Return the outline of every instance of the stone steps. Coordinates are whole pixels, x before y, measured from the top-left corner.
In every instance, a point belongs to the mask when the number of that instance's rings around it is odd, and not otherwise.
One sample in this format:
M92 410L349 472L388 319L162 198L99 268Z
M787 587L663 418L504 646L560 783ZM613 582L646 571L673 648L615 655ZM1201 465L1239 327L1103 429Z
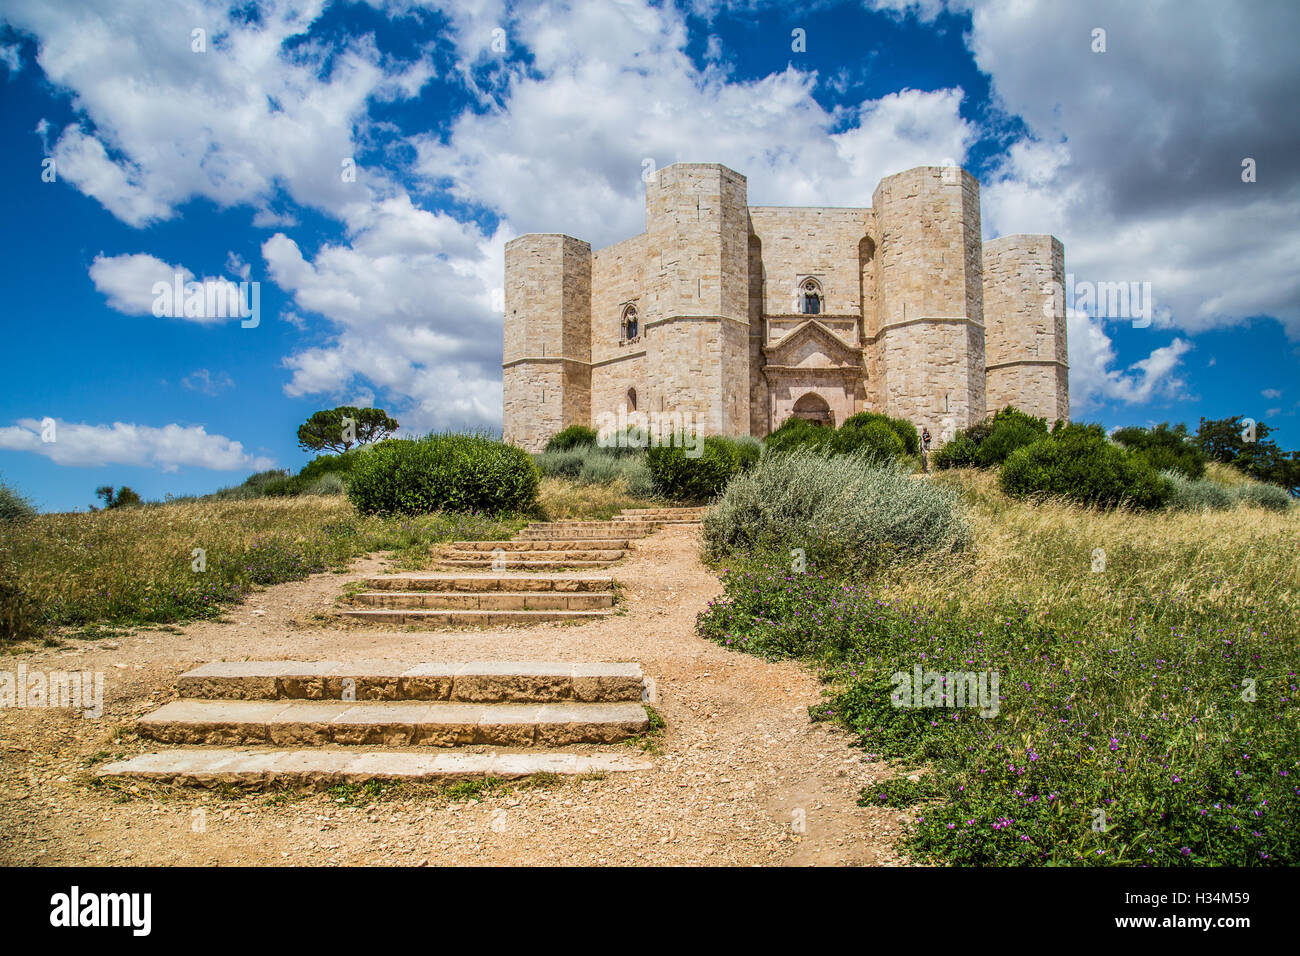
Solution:
M506 562L495 562L490 556L480 558L444 558L434 559L439 567L452 568L535 571L559 571L573 569L597 569L608 568L618 559L586 560L555 558L538 558L518 559Z
M594 561L613 562L621 559L627 554L624 549L602 550L569 548L523 549L495 554L479 550L463 549L456 547L444 551L436 560L443 562L450 560L459 561L480 561L504 563L573 561L590 562Z
M519 539L504 541L463 541L454 543L454 548L459 551L556 551L576 550L583 551L620 551L629 550L630 540L626 538L574 538L572 539Z
M638 663L601 663L472 661L461 663L436 662L408 665L393 662L279 661L236 661L207 663L181 675L176 686L182 698L214 700L342 700L348 694L356 700L442 700L456 702L636 702L642 700L644 679Z
M511 591L503 592L470 592L404 591L386 590L353 594L350 599L352 604L376 608L403 609L490 610L596 610L614 607L614 592Z
M512 753L508 752L469 753L341 750L337 749L269 750L213 748L186 749L145 754L101 767L98 776L146 782L206 786L237 786L263 788L272 786L317 787L364 783L370 781L436 783L488 777L516 779L542 773L572 775L650 770L652 763L629 753L576 754L543 752Z
M633 754L552 752L541 748L613 744L649 730L649 719L642 700L644 681L638 664L535 661L430 662L416 665L382 661L239 661L208 663L182 674L177 683L182 697L137 721L137 733L147 739L178 746L108 764L97 771L99 777L206 786L323 786L379 780L431 782L482 777L517 778L539 773L577 774L649 770L651 763ZM434 753L429 750L458 746L526 748L526 752Z
M363 579L361 583L370 590L494 592L522 591L533 592L554 591L567 593L612 591L614 584L613 576L543 576L435 574L378 575Z
M610 521L606 522L541 522L528 525L517 534L514 540L526 541L540 539L554 540L582 538L632 538L648 536L658 528L658 523L635 521Z
M566 621L590 621L612 616L612 609L599 610L535 609L513 610L478 610L379 608L350 608L338 612L341 616L357 621L377 624L470 627L486 627Z
M629 702L479 703L445 701L233 700L183 699L169 703L137 722L137 730L144 738L172 744L303 746L348 745L395 747L479 745L516 747L614 743L648 730L649 722L643 705Z

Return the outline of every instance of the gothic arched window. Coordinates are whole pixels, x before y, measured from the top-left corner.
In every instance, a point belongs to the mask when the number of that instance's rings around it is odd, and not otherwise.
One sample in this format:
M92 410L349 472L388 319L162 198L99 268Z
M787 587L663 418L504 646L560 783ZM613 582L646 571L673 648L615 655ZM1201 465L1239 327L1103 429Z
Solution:
M823 293L819 282L813 278L808 278L800 285L801 293L800 297L801 313L809 315L818 315L824 313L824 306Z
M627 403L628 411L636 411L637 407L637 394L635 388L629 388L627 392Z
M620 327L620 336L623 341L630 341L636 338L639 332L638 317L635 305L627 305L623 311Z

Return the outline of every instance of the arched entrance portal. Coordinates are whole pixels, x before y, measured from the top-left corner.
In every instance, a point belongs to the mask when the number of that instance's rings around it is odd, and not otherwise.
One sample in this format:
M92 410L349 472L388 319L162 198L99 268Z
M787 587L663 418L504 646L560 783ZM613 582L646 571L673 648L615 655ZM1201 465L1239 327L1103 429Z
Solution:
M816 424L834 427L833 415L826 400L816 393L809 392L797 400L793 407L792 413L794 417L802 418Z

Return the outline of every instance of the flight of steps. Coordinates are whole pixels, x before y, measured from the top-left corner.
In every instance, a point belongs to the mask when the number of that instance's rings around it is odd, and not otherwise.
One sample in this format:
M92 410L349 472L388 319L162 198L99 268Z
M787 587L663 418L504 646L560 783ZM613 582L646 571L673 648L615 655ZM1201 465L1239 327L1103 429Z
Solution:
M417 626L495 626L561 621L584 622L614 614L615 578L591 573L610 568L630 551L634 540L648 536L662 526L698 523L704 508L663 508L659 509L629 509L607 521L568 520L530 524L509 541L457 541L434 560L439 573L373 576L362 581L364 590L350 595L340 613L349 619L379 624Z
M261 787L278 783L295 786L322 786L378 780L440 781L490 776L508 779L540 773L577 774L646 770L651 765L637 754L551 749L616 743L649 730L640 665L633 663L507 662L427 663L412 666L387 662L212 662L182 675L177 684L181 697L137 721L137 732L152 741L175 746L106 765L96 772L99 777L210 786L224 784ZM447 749L477 745L474 752Z

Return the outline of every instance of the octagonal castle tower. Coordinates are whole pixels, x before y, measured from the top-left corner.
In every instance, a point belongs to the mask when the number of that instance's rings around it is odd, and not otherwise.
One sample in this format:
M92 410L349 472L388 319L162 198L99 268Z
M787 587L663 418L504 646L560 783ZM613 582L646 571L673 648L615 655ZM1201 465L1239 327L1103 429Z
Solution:
M792 414L835 427L858 410L880 411L928 427L937 440L1007 404L1049 419L1068 418L1068 362L1063 296L1064 248L1054 237L1017 235L981 243L978 181L956 167L919 167L888 177L877 186L871 207L749 207L745 177L719 164L675 164L657 172L646 185L646 232L594 252L583 240L556 234L526 234L507 244L505 253L504 439L536 451L560 428L638 417L688 422L705 433L764 436Z

